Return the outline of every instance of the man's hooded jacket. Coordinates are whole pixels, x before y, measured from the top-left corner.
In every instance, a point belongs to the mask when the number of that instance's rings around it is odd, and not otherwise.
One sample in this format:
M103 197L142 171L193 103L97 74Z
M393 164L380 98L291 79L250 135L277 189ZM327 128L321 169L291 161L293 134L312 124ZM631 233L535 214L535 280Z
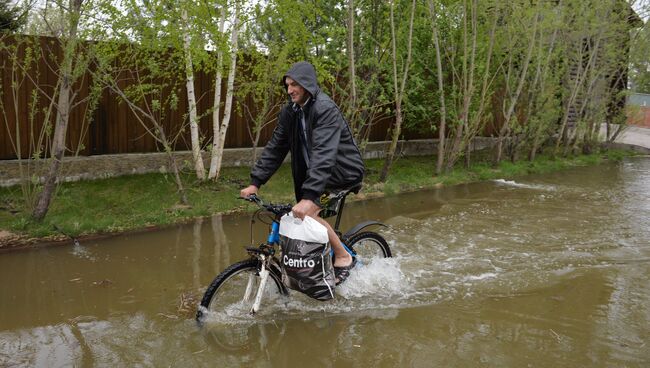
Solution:
M300 62L293 65L283 78L283 86L286 77L293 79L312 96L302 108L304 112L306 135L302 135L302 126L299 107L290 102L283 107L279 115L278 124L264 150L251 172L251 183L258 187L266 183L283 162L288 152L291 152L291 162L295 193L298 202L302 199L317 200L326 190L343 188L361 182L364 174L364 165L358 148L353 140L349 127L335 103L319 88L314 67L306 62Z

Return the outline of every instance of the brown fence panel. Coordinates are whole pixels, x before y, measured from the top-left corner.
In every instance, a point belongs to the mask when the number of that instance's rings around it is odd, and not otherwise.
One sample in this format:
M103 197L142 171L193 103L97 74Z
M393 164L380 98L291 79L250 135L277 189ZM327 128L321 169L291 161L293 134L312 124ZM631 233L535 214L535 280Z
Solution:
M43 129L46 119L51 131L56 118L56 111L50 98L54 97L58 82L57 65L61 58L62 52L58 39L47 37L18 36L18 37L7 36L2 38L0 50L0 72L2 80L2 102L3 110L0 114L0 159L13 159L18 157L25 158L30 157L39 148L42 155L48 154L49 144L47 138L39 145L39 139L44 133ZM79 150L81 154L88 154L90 150L90 141L87 134L88 126L84 122L88 104L82 101L89 95L89 74L87 74L72 87L76 94L75 105L70 113L69 127L66 136L66 144L70 152ZM11 53L8 48L15 48L17 63L23 63L27 58L28 49L35 54L38 63L13 67ZM37 104L32 103L35 96L38 100ZM16 137L16 128L21 133Z
M18 157L15 144L16 128L20 131L21 157L26 158L34 153L33 143L37 141L50 108L49 123L53 127L56 111L49 98L54 95L58 84L57 66L62 57L62 50L58 40L50 37L12 36L3 36L0 40L0 83L4 113L0 112L0 159L14 159ZM93 155L160 151L162 147L141 124L126 103L121 103L114 92L104 89L94 111L88 111L88 102L77 103L87 99L92 86L91 73L87 72L74 86L77 104L71 112L67 137L68 156L79 150L80 155ZM214 74L197 72L195 82L198 112L201 116L199 124L204 149L211 142L213 133L211 108L214 100ZM163 124L168 135L185 127L175 141L174 150L187 150L191 147L187 113L187 98L183 76L179 76L173 87L179 98L177 111L167 111ZM249 131L250 122L242 104L255 113L256 108L251 98L238 98L233 103L233 109L225 143L226 148L251 147L252 141ZM9 47L18 47L18 60L24 60L26 51L30 45L38 45L38 62L24 70L28 75L15 91L12 87L12 77L16 71L20 76L22 70L12 70ZM369 137L371 141L386 140L394 119L390 117L380 117L371 126ZM263 129L259 143L262 147L271 136L275 124L270 124ZM226 79L224 75L222 87L222 107L220 111L220 120L223 116L226 91ZM428 135L405 130L405 138L418 138ZM49 142L47 138L41 148L43 155L47 154ZM34 94L39 98L37 106L30 106L30 100ZM30 124L30 109L35 109L34 118ZM245 72L246 68L240 68L240 73ZM17 103L18 112L14 107Z

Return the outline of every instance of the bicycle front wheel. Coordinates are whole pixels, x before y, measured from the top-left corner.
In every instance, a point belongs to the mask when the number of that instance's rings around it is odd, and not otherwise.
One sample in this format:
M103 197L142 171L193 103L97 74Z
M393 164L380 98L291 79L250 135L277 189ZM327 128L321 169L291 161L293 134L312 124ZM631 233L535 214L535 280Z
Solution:
M213 313L223 317L244 315L248 313L253 303L260 284L260 260L250 259L233 264L216 277L207 289L201 301L196 318L201 323L205 315ZM282 281L280 272L274 267L269 268L269 274L263 296L263 302L272 300L280 296L287 295L287 290Z
M348 241L347 245L356 255L357 261L359 261L363 264L367 264L374 258L383 258L392 257L390 248L386 240L380 235L374 232L364 232L353 235Z

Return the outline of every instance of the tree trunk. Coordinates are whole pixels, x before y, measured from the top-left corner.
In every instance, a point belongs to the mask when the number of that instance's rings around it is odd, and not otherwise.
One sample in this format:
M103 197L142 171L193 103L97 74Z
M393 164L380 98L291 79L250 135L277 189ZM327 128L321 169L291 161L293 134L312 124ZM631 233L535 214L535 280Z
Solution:
M519 77L518 84L514 94L511 97L510 103L504 119L504 123L499 132L496 154L495 164L498 164L501 160L503 146L503 142L506 136L509 135L510 129L510 122L520 95L523 89L524 84L526 80L527 73L531 58L533 53L537 31L537 27L539 18L539 10L535 16L534 23L532 29L532 38L529 43L528 48Z
M69 118L70 100L71 85L70 84L70 69L66 66L67 71L63 71L64 74L59 93L57 113L54 134L51 149L51 156L50 165L45 180L43 188L38 197L37 203L32 215L35 220L40 221L44 218L49 209L50 202L57 184L58 175L65 150L65 145L67 126Z
M446 170L451 170L458 159L463 152L464 148L472 138L468 123L472 98L474 93L474 82L475 60L477 40L477 0L470 1L471 7L470 12L472 32L472 42L471 49L468 50L468 27L467 20L468 16L467 1L463 2L464 15L463 16L463 57L461 83L463 101L458 125L452 146L448 148ZM469 53L469 66L466 60Z
M42 221L47 214L52 197L57 185L57 181L62 160L64 156L67 130L72 101L71 94L72 84L74 83L72 73L75 54L78 42L77 33L82 0L75 0L70 2L71 7L68 15L70 18L70 32L67 39L63 57L62 66L59 77L59 93L57 105L57 113L51 148L51 156L50 165L47 173L42 191L38 196L37 203L32 213L32 218L38 221Z
M170 164L170 166L175 182L179 196L180 203L184 205L188 205L189 204L183 184L180 175L178 166L175 158L173 155L173 151L162 128L158 126L157 131L161 141L164 142L165 152L167 153Z
M443 169L445 153L446 127L446 113L445 96L443 82L443 74L439 41L439 37L437 29L436 16L436 10L433 0L429 0L429 11L432 23L432 28L433 38L436 54L436 62L438 85L439 100L441 108L440 113L440 125L438 131L438 135L439 139L437 152L438 152L435 172L436 176L442 173Z
M223 152L227 130L229 125L232 109L232 105L234 89L234 80L236 71L238 47L239 6L240 4L236 3L234 17L232 25L231 44L231 61L227 84L226 102L223 119L220 127L218 140L219 139L218 151L216 157L216 164L211 163L211 171L212 171L213 164L215 169L214 175L211 179L217 180L222 166Z
M348 0L348 57L349 67L350 89L350 113L351 131L355 134L358 129L356 121L357 121L357 101L356 76L354 38L354 23L355 9L354 0Z
M189 115L191 139L192 155L195 171L198 179L202 181L205 180L205 170L201 153L198 122L197 116L195 95L193 66L191 50L191 41L189 31L189 22L186 9L182 9L183 31L183 44L185 56L186 86L188 102Z
M551 66L551 60L558 33L557 27L553 32L550 45L545 59L543 68L540 74L539 85L539 93L543 94L542 97L542 101L537 108L541 106L543 109L544 103L550 98L545 95L548 71ZM528 158L530 161L534 161L537 152L543 140L546 136L544 133L544 128L548 125L543 122L540 122L537 127L535 127L532 133L532 142ZM531 107L529 115L533 113ZM531 96L531 100L535 99L537 98ZM542 38L540 36L540 43L542 42ZM542 48L540 45L540 51Z
M213 130L213 141L211 153L211 160L208 178L211 179L216 179L218 156L223 150L220 146L220 122L221 90L222 79L223 59L223 52L221 47L219 47L217 53L217 59L218 65L215 80L215 92L214 96L212 120ZM224 5L221 10L221 14L219 28L219 33L223 35L225 26L226 12L226 8Z
M560 128L558 132L558 138L555 147L554 154L557 155L563 139L566 135L567 125L569 117L570 108L574 106L578 95L590 71L594 66L599 48L601 39L603 38L602 29L595 42L594 47L589 48L589 50L584 50L584 46L580 43L579 47L578 70L577 76L565 108L565 111ZM589 57L586 66L582 67L583 52L589 52ZM566 140L564 144L568 144L568 140Z
M404 95L411 59L411 54L413 30L414 17L416 2L413 0L411 10L409 25L409 30L407 50L407 57L401 81L401 86L398 86L397 61L396 40L394 20L394 1L391 2L390 21L391 23L393 72L393 84L395 97L396 111L396 118L395 125L393 129L391 144L389 146L379 180L381 182L385 182L387 178L395 156L398 140L401 132L402 118L401 103Z

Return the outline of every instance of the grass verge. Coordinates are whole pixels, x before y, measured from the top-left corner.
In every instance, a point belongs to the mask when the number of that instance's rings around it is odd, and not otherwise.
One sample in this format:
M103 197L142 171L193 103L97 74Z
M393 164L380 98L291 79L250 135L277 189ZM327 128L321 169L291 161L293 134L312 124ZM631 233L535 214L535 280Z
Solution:
M201 183L196 181L191 173L185 173L183 178L191 206L180 206L172 176L158 173L60 184L45 221L39 223L31 221L28 212L21 209L23 205L22 195L19 187L0 188L0 233L13 235L13 240L4 242L5 247L40 241L63 239L63 233L76 237L119 232L163 226L189 221L194 218L220 213L241 212L254 208L237 198L240 189L248 183L249 168L225 168L219 182ZM384 183L378 183L378 177L384 161L378 159L365 161L367 173L363 193L359 198L396 194L402 192L499 178L512 179L526 174L552 172L572 167L597 164L605 160L621 160L632 152L611 150L603 153L560 158L541 155L533 162L503 162L495 168L485 159L475 156L475 162L470 168L458 167L444 175L434 176L435 156L403 157L395 161L388 180ZM262 198L276 202L292 202L294 197L289 165L283 165L280 169L261 191Z

